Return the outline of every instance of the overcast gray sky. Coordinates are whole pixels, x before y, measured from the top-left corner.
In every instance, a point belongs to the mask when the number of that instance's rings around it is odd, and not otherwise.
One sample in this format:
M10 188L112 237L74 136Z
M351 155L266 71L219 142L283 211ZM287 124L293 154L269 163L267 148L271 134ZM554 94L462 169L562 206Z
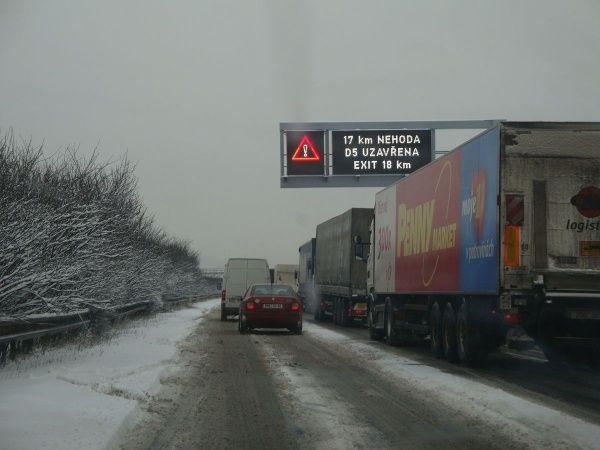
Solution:
M504 118L514 120L600 120L600 1L469 1L280 1L276 0L232 1L0 0L0 131L12 128L16 135L44 143L48 154L73 143L85 154L97 147L104 160L125 154L136 163L140 192L156 219L170 234L192 240L205 266L221 266L230 256L265 256L271 264L297 262L297 247L313 236L315 225L351 207L371 207L376 189L279 189L279 121L379 121ZM438 139L438 146L454 146L453 137Z

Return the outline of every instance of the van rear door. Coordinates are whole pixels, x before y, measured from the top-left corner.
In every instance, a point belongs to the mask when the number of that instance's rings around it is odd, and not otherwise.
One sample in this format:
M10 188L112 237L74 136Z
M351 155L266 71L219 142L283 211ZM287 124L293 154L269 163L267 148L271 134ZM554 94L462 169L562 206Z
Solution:
M229 306L233 299L242 297L246 291L248 282L247 277L247 260L243 259L230 259L227 265L227 270L225 283L226 285L226 299ZM235 299L233 302L237 304Z
M247 262L247 287L253 284L266 284L270 283L270 277L269 268L266 260L258 259L248 259Z

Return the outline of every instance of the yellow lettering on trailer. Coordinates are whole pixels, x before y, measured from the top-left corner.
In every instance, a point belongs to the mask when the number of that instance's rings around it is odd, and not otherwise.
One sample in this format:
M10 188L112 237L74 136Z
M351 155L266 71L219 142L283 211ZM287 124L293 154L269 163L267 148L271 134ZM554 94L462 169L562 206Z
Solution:
M398 205L397 220L397 230L396 253L397 257L416 255L430 251L430 247L432 232L432 223L435 200L430 201L420 204L412 208L408 208L403 203Z

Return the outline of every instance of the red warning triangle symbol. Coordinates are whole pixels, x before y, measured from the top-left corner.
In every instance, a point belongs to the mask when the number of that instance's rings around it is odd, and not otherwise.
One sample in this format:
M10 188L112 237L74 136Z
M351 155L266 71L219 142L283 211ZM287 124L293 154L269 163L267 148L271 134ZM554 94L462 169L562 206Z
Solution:
M304 135L294 153L292 156L292 161L320 161L320 156L314 147L307 135Z

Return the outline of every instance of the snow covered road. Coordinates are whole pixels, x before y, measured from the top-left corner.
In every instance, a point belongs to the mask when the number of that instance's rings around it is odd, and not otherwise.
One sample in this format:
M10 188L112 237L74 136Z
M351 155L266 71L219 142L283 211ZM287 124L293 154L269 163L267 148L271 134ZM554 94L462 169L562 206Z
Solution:
M232 449L295 448L324 449L370 448L455 448L459 449L594 448L600 436L598 422L575 416L559 408L547 397L527 395L523 389L495 380L483 373L433 360L423 361L412 357L410 349L394 348L368 340L365 330L360 328L340 329L328 324L316 324L305 315L305 334L297 337L283 331L256 331L248 335L238 334L235 321L221 322L214 311L196 333L188 338L184 347L187 362L184 369L175 374L162 392L163 397L124 437L120 444L123 449L178 449L183 448ZM527 377L529 372L523 371L519 376Z
M517 396L501 388L466 377L444 371L419 362L407 356L400 356L373 342L358 342L354 339L345 335L310 323L306 329L314 338L324 343L336 353L345 353L353 355L357 360L368 361L369 369L402 389L407 390L423 398L434 399L439 405L439 409L448 411L448 417L462 417L483 427L488 426L492 429L500 430L520 445L535 448L597 448L600 437L600 426L581 419L531 400Z
M305 333L301 337L281 331L258 331L240 336L235 321L220 322L216 299L189 308L124 325L108 342L91 347L67 346L7 367L0 375L0 448L231 449L299 448L320 449L377 448L535 449L596 448L600 435L597 374L551 368L542 361L527 361L500 355L487 366L473 370L434 359L418 348L395 348L368 339L366 331L360 328L337 328L330 324L315 323L305 315Z

